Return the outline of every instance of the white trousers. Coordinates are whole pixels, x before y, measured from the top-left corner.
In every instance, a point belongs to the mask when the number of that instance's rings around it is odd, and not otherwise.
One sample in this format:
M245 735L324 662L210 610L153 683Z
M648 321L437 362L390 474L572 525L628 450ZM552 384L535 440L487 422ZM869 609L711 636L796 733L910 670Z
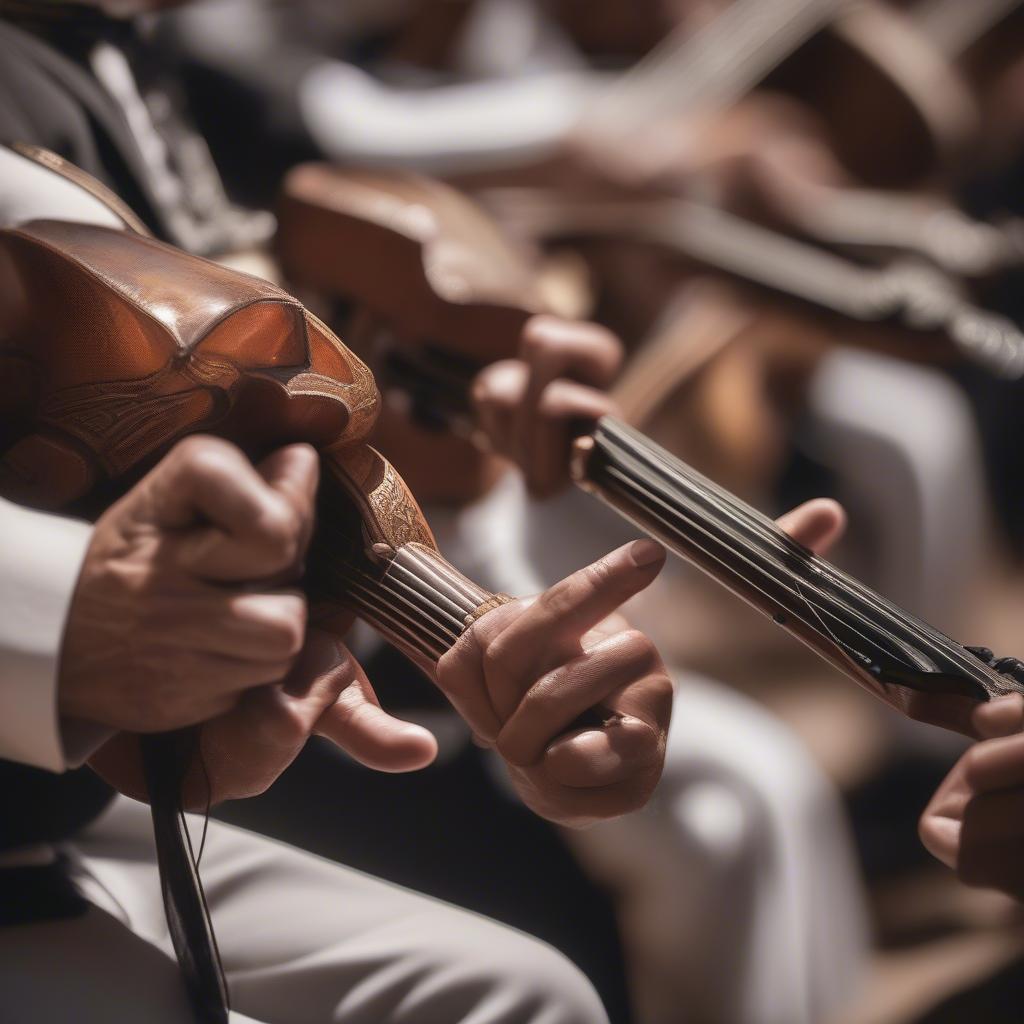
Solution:
M552 948L509 928L233 827L210 821L201 870L231 994L234 1024L602 1024L608 1020L596 994L581 973ZM93 906L82 918L0 929L0 1023L15 1024L188 1024L190 1019L163 915L148 808L122 797L69 847L76 881ZM197 839L203 823L192 817L193 836Z
M649 805L639 812L566 837L587 870L616 895L630 981L639 1024L816 1024L830 1018L857 994L865 968L868 939L863 897L844 819L834 792L787 729L747 698L698 677L678 673L677 707L670 730L664 776Z

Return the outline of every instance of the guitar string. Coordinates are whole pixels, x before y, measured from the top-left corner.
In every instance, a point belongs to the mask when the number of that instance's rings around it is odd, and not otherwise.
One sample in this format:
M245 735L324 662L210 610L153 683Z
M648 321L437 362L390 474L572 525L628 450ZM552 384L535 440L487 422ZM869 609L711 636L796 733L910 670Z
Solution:
M956 654L955 661L963 663L966 659L972 675L976 677L989 678L980 664L975 665L962 648L950 651L947 646L940 643L934 645L945 648L945 652ZM815 581L812 585L817 592L820 600L843 607L843 600L825 592ZM853 608L846 607L847 614L855 616L868 627L877 631L882 631L882 627L877 623L873 623L870 619ZM904 641L893 635L891 631L886 633L887 639L905 652L912 665L913 661L913 654ZM774 571L768 569L765 574L778 583L778 572L791 574L796 579L796 575L790 567L784 565L780 565L776 562ZM903 627L916 639L920 640L922 632L919 628L908 627L906 623L902 623ZM741 538L738 538L732 530L733 541L742 545L746 549L750 549L750 543ZM836 614L834 610L826 612L849 626L845 616ZM830 581L842 591L848 591L841 581ZM773 533L768 535L771 542L775 542L774 532L775 528L771 523L767 523ZM744 519L744 524L750 525L750 519ZM869 642L870 638L866 637L861 634L862 638ZM779 534L779 539L784 539L784 535ZM792 555L792 550L785 553Z
M774 570L756 565L748 556L751 548L741 540L734 538L736 545L731 548L722 541L717 542L735 557L747 562L788 593L790 599L795 599L807 606L813 616L820 618L822 612L839 620L843 618L833 610L819 609L799 590L799 581L793 576L795 590L788 587L780 575L789 571L777 564ZM644 508L644 513L663 525L667 532L677 536L699 550L710 560L738 577L774 603L778 603L779 599L771 595L749 575L745 575L736 567L699 542L694 534L684 532L662 514L649 505ZM639 497L632 498L642 505L644 498L665 504L630 478L627 482L639 492ZM785 609L809 627L819 632L813 623L789 605ZM850 625L847 620L846 626L870 646L878 647L877 642ZM865 655L850 644L840 641L836 638L839 646L858 655L863 659ZM715 541L714 536L695 523L696 530ZM922 667L908 658L908 666L914 668ZM897 639L889 637L898 647L904 647ZM676 514L676 510L668 506L669 514ZM855 610L848 610L850 616L857 616ZM619 471L612 469L609 474L615 476ZM819 594L819 599L824 600L823 596Z
M878 658L867 655L852 642L841 639L823 619L826 615L842 625L866 644L869 649L880 651L899 662L900 658L878 641L878 634L883 635L902 651L910 653L904 665L919 673L923 667L913 662L913 650L879 626L848 610L846 617L833 610L820 607L804 594L798 578L793 576L799 599L824 626L824 632L791 606L783 602L783 607L794 617L819 634L833 639L837 647L865 669L871 669L878 664ZM703 552L708 559L746 582L754 589L763 594L774 604L779 604L779 598L768 593L748 576L744 576L737 568L700 545L691 534L684 533L656 512L648 509L644 514L664 525L667 534L674 533L693 547ZM982 691L993 695L1013 691L1024 692L1024 688L1017 681L1003 679L1000 675L995 682L987 675L978 675L984 672L979 661L976 672L969 673ZM909 685L905 680L880 678L878 671L873 671L875 686L895 685ZM858 617L874 629L874 635L870 636L851 625L850 617ZM769 580L785 587L779 580L777 573L765 572ZM825 595L830 604L837 604L831 595ZM640 487L641 503L644 491ZM714 577L715 570L707 569ZM732 549L731 553L736 558L736 551ZM637 525L645 526L641 519Z
M377 577L349 563L331 566L334 574L340 576L365 595L363 599L376 618L387 626L402 631L410 640L414 638L412 628L425 626L416 616L427 619L426 626L435 630L432 636L443 651L449 649L464 631L465 620L456 620L433 602L429 594L420 594L427 607L420 606L395 590L393 584L405 586L386 573L381 577ZM395 612L394 608L379 597L379 590L411 608L414 614ZM469 615L485 600L487 595L470 595L461 581L459 583L471 604L465 608L465 616ZM423 580L429 590L447 600L444 594L431 585L430 580ZM438 621L441 615L458 628L453 629ZM429 565L422 559L422 566L432 569L438 568ZM421 644L421 653L436 654L435 650L423 651ZM411 556L417 553L407 552Z
M365 609L371 611L376 619L389 628L404 635L422 648L428 637L441 649L447 649L460 635L438 625L438 632L431 631L430 610L414 608L412 613L396 611L394 604L395 596L381 579L353 569L347 571L338 569L335 574L353 589L345 594L347 598L361 600Z
M633 437L635 444L634 455L648 459L658 458L662 465L662 473L670 486L678 486L680 478L687 482L706 500L715 501L737 521L748 529L760 535L763 542L772 547L783 556L796 557L837 588L859 598L862 602L899 620L910 631L916 633L924 632L950 643L949 638L883 597L820 557L808 552L770 520L727 491L665 452L657 450L656 446L642 435ZM954 650L961 659L971 662L959 646L954 644ZM634 433L621 424L614 423L615 427Z
M434 562L428 559L424 553L405 545L396 554L396 560L407 559L419 565L424 573L439 581L441 586L449 586L461 594L469 603L466 607L459 609L465 614L469 614L486 601L490 595L480 591L474 593L464 579L442 562Z
M666 473L687 478L699 492L706 491L709 501L719 497L722 504L729 506L734 517L747 527L761 534L762 540L791 557L797 556L835 587L881 613L896 621L907 631L917 637L926 636L963 668L977 675L979 667L976 659L948 637L871 590L857 580L816 556L806 554L772 522L723 489L665 453L658 453L652 443L644 439L637 439L636 443L640 451L649 457L659 456ZM678 479L671 479L670 483L677 484Z
M984 671L974 664L962 649L948 646L952 642L945 638L946 644L937 639L943 636L925 624L907 621L892 613L893 609L878 605L876 601L875 611L896 620L906 630L918 639L923 635L931 635L933 645L942 648L944 652L955 656L954 660L967 663L975 676ZM783 546L781 542L789 540L789 544L794 545L787 537L765 518L763 523L747 515L742 515L741 524L759 530L762 534L762 543L766 539L769 545L792 557L799 548ZM826 576L821 571L820 565L826 565L823 560L800 553L801 563L808 566L839 590L846 593L847 597L865 597L873 594L865 588L865 594L854 594L848 580ZM818 593L820 599L838 603L842 607L842 600L826 592L816 581L805 580L805 585L810 584ZM872 628L882 630L881 626L853 607L847 606L847 611ZM796 575L789 566L775 562L776 572L787 573L796 579ZM907 647L905 642L886 630L887 639L903 648ZM750 545L741 536L732 533L737 543ZM714 493L706 495L707 500L714 500ZM728 511L720 506L719 511L728 515ZM694 486L700 486L699 481L692 481ZM744 512L741 505L739 511ZM768 573L774 577L776 573ZM864 600L867 605L871 602Z
M355 578L347 578L343 577L351 588L346 594L346 602L370 621L379 624L405 642L409 648L428 658L437 658L439 649L443 654L444 645L439 642L439 647L430 646L423 633L416 628L422 624L415 622L410 625L394 618L387 602L378 598ZM366 593L360 594L360 589Z
M994 677L981 663L948 637L888 602L855 580L814 556L809 557L772 523L728 493L683 465L680 472L668 460L676 461L665 453L659 453L653 443L644 439L636 442L645 456L659 457L676 475L693 474L687 482L708 501L715 505L718 491L724 500L718 502L721 512L730 514L725 505L732 505L732 515L748 528L762 535L762 540L791 557L797 553L804 563L808 562L835 587L851 596L859 597L864 604L875 604L875 610L895 620L916 639L928 641L976 679L992 686ZM873 629L883 629L853 607L849 612ZM791 568L776 563L777 571L796 577ZM736 542L749 548L751 544L731 530ZM826 596L815 583L820 599L837 600L832 594ZM903 647L904 643L888 632L888 639ZM631 433L624 425L611 421L615 426ZM832 572L821 574L821 566L827 566ZM768 572L777 583L777 574ZM680 481L670 480L669 485Z

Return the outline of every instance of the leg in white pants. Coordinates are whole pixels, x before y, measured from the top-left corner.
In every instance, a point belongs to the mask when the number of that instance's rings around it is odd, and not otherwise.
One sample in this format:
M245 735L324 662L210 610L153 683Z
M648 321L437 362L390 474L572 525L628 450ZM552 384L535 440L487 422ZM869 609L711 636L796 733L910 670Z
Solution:
M670 732L664 777L649 806L640 812L568 837L583 864L616 894L638 1020L644 1024L816 1024L832 1015L856 991L866 961L867 933L858 875L837 800L820 773L785 728L749 700L718 685L679 673L679 699Z
M201 868L238 1024L251 1020L272 1024L600 1024L607 1020L598 998L582 975L556 951L511 929L243 831L211 821ZM187 1024L189 1018L174 964L160 899L147 807L121 799L76 840L72 853L80 886L95 906L85 917L65 922L0 929L0 1022L15 1024L138 1024ZM195 837L202 822L191 819Z

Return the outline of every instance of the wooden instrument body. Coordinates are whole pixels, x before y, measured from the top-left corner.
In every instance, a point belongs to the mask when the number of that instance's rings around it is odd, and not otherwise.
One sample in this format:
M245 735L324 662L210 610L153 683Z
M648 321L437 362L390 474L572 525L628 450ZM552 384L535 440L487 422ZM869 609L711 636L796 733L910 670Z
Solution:
M435 391L444 392L445 402L467 416L466 390L475 374L487 363L515 354L521 330L531 315L545 308L526 260L512 250L495 226L449 187L415 175L398 172L343 171L324 163L299 166L287 176L279 205L278 254L283 273L294 286L327 297L335 306L333 318L359 356L369 365L385 397L374 440L392 458L415 492L431 502L462 503L488 492L503 468L465 438L437 428ZM426 390L409 383L426 372L434 383Z
M301 441L315 445L323 455L321 498L333 515L321 518L309 559L314 596L361 611L429 673L443 650L435 646L425 653L413 630L398 629L380 589L394 559L406 548L464 595L465 624L494 598L444 564L417 503L394 468L366 443L379 411L379 395L370 370L294 298L266 281L223 268L136 233L91 225L39 220L0 235L0 421L5 429L0 454L0 494L33 507L97 514L177 441L200 431L230 439L255 459L280 444ZM374 600L371 607L347 585L354 573Z

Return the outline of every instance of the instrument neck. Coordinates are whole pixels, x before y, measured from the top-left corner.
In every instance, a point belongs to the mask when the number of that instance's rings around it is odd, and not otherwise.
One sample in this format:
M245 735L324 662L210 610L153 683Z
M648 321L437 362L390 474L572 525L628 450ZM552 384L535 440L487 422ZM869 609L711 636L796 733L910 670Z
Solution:
M323 476L319 498L319 524L309 558L309 588L314 598L344 605L385 636L399 650L432 676L439 659L456 644L464 632L482 615L510 599L502 595L496 595L474 583L449 564L438 551L423 543L406 543L397 547L370 541L348 495L330 475Z
M579 484L760 610L890 704L905 711L909 703L924 701L914 717L966 731L968 703L1024 687L993 671L967 649L890 602L797 543L769 519L653 443L643 435L611 417L603 417L591 435L578 441L574 473Z

